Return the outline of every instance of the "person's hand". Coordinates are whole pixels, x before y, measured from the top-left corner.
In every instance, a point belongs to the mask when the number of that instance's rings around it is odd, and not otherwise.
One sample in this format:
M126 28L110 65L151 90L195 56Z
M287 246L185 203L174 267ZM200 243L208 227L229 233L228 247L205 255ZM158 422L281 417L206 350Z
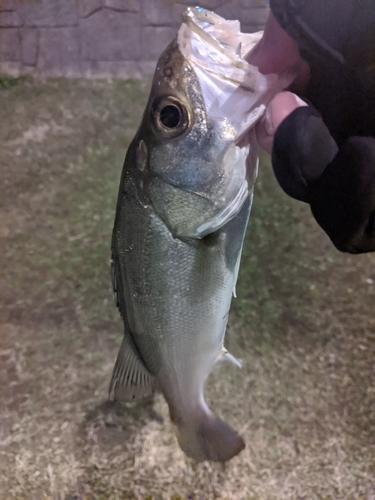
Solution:
M277 180L286 193L295 198L309 203L316 219L339 250L355 253L375 251L375 146L373 121L367 119L371 104L361 82L353 72L348 70L341 63L331 59L313 58L308 62L302 58L296 42L283 30L271 13L262 39L247 59L264 73L291 73L293 81L290 89L304 97L304 101L291 92L281 92L270 102L263 118L256 128L258 141L261 147L272 154L272 164ZM305 100L310 101L308 107Z

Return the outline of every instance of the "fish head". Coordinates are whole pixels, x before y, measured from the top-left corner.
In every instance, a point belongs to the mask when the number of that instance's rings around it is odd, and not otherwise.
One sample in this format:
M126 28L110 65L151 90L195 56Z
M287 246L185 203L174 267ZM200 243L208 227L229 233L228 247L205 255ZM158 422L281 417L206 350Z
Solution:
M236 143L238 132L228 119L208 116L198 78L191 64L183 57L175 39L161 55L157 64L149 100L135 142L137 168L144 172L144 178L148 180L144 185L150 202L157 213L175 236L200 238L222 226L230 218L227 213L232 212L234 216L239 210L248 194L250 177L247 167L248 148L241 148Z
M229 118L233 112L233 99L221 105L225 112L216 112L215 108L207 109L207 94L218 94L223 103L223 94L220 87L227 77L220 77L206 86L204 95L202 88L202 70L182 47L180 33L159 57L148 102L139 131L132 146L136 151L137 169L142 172L144 195L174 236L181 237L201 238L219 229L236 215L252 192L257 170L257 153L253 138L253 130L249 130L263 113L265 106L256 106L241 120Z

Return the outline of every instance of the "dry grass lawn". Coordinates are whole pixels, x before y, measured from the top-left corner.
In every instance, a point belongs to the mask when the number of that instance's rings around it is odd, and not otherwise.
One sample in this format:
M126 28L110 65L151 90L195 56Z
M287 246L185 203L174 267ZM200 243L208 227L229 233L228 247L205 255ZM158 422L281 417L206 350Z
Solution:
M227 336L227 348L245 362L242 370L226 366L215 369L208 382L206 394L213 409L245 436L247 448L224 467L210 463L194 464L179 450L169 422L166 405L160 395L133 408L107 403L108 382L122 335L122 325L113 302L109 274L110 241L119 177L126 149L138 125L148 93L148 82L124 82L51 80L43 84L25 80L0 91L0 219L1 253L0 298L0 499L74 500L93 499L262 499L325 500L332 499L375 500L375 255L351 256L337 253L312 218L307 207L288 198L275 184L267 158L262 159L253 210Z

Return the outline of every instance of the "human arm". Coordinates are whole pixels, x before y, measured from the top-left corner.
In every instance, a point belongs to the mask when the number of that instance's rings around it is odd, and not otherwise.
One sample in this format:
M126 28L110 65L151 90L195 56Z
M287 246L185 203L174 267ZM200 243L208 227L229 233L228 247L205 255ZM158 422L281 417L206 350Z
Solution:
M258 66L263 73L294 73L294 79L289 88L308 102L309 106L285 93L275 96L257 130L259 141L264 148L272 153L272 162L275 174L282 188L291 196L310 204L313 215L339 250L355 253L375 251L375 84L374 72L375 40L375 5L372 0L362 0L362 11L353 11L354 2L350 0L327 0L324 4L319 0L311 0L305 3L297 0L271 0L270 4L275 17L271 14L266 26L263 40L250 55L249 61ZM337 8L341 9L339 15L333 16Z

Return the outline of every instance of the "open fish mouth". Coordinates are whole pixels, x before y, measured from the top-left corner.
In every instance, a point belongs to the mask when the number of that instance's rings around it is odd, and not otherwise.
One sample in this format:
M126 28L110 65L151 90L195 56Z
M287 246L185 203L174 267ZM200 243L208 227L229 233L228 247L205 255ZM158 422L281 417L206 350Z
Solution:
M263 75L246 60L246 56L261 38L263 32L251 33L241 33L239 21L226 20L220 16L199 7L189 7L183 15L183 22L178 32L177 41L179 49L184 57L192 65L200 83L208 115L228 119L238 132L237 143L248 130L252 128L263 112L268 100L272 98L277 88L282 88L283 84L277 75Z

